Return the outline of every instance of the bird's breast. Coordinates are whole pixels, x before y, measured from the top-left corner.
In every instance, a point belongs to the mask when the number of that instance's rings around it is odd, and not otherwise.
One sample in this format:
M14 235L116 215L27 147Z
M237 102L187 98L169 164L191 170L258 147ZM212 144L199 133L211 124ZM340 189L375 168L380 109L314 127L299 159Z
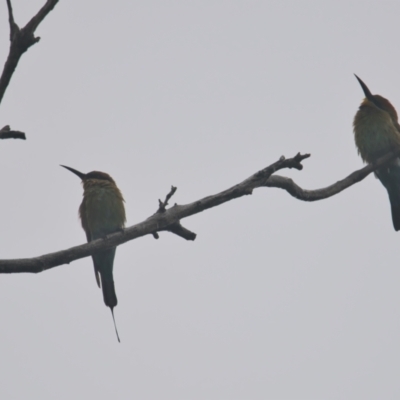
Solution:
M381 157L397 147L400 148L400 133L396 128L389 114L375 107L361 106L354 119L354 128L355 142L359 152L364 161L370 163Z
M118 189L102 186L98 187L94 186L86 189L84 192L84 197L81 208L85 215L81 214L82 222L85 218L87 227L90 232L92 240L116 231L124 226L125 220L125 213L122 195L121 194Z

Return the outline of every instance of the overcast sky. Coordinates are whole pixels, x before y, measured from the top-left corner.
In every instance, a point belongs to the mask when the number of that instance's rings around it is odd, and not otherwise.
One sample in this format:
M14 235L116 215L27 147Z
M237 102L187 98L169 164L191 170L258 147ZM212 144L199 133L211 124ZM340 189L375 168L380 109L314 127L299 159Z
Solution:
M281 171L309 190L330 185L363 165L355 148L351 121L364 95L352 73L358 74L375 94L382 94L400 109L399 1L236 1L232 0L160 1L61 0L36 31L42 39L23 56L0 107L0 124L27 132L27 141L9 140L0 142L1 196L0 221L1 258L32 257L82 244L86 240L77 215L83 192L78 178L58 165L63 164L85 172L96 170L109 172L125 196L128 227L150 216L173 184L178 187L173 201L182 205L228 188L283 156L291 157L299 151L312 153L301 171ZM0 275L0 394L2 399L80 399L229 400L400 399L400 234L393 230L387 193L373 175L335 197L315 203L300 202L280 189L256 189L253 194L181 221L199 236L193 243L164 232L157 241L151 235L118 247L113 272L119 303L114 312L122 343L116 341L111 315L95 282L90 257L38 274ZM45 0L13 0L16 22L22 27L37 11ZM0 1L0 64L4 64L10 44L6 1Z

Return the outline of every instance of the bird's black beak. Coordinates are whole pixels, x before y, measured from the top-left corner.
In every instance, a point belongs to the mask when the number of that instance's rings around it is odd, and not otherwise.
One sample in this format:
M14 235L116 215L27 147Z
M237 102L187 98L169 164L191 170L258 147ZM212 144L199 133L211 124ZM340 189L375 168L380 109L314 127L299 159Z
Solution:
M79 177L83 180L85 179L86 175L87 174L84 174L72 168L62 165L59 165L67 169L78 176Z
M356 78L360 84L362 88L366 98L371 101L373 102L374 98L372 94L364 82L355 74L354 74Z

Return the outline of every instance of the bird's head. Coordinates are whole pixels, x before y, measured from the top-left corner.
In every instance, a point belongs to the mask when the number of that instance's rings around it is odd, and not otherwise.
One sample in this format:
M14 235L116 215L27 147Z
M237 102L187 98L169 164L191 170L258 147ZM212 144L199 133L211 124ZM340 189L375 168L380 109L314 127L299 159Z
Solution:
M93 171L86 174L80 172L68 166L60 165L70 171L79 177L80 177L83 182L90 180L96 180L107 181L113 183L115 186L115 183L111 176L106 173L98 171Z
M373 95L369 89L363 81L356 75L355 76L362 88L365 95L365 99L363 101L362 105L371 105L376 107L388 113L394 122L398 122L398 116L396 111L390 101L383 97L379 95Z

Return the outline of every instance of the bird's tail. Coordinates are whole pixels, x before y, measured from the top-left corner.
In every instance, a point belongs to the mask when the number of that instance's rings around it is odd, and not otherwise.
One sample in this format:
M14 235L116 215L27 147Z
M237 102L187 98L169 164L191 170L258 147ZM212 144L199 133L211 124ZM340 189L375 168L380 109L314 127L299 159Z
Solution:
M395 190L390 191L389 189L388 191L391 207L393 225L396 232L400 230L400 190L395 191Z
M394 165L390 165L389 168L387 167L382 168L376 171L377 176L385 187L387 189L391 206L392 220L395 231L400 231L400 166Z
M118 304L115 288L112 271L109 274L108 270L107 272L101 272L100 271L103 296L104 301L105 305L111 308L113 308Z
M100 274L101 280L101 284L103 295L104 302L106 306L110 307L113 319L115 329L118 341L120 342L119 336L115 321L113 309L118 304L115 288L113 276L113 264L116 252L116 248L112 248L103 251L97 252L93 255L93 259L96 277Z
M117 336L118 342L120 342L120 339L119 334L117 329L114 315L113 308L110 308L111 310L113 320L116 334Z
M115 289L113 275L113 265L116 249L117 248L112 248L104 251L98 252L93 255L93 259L96 271L100 274L101 279L101 283L104 301L105 305L113 309L118 303Z

